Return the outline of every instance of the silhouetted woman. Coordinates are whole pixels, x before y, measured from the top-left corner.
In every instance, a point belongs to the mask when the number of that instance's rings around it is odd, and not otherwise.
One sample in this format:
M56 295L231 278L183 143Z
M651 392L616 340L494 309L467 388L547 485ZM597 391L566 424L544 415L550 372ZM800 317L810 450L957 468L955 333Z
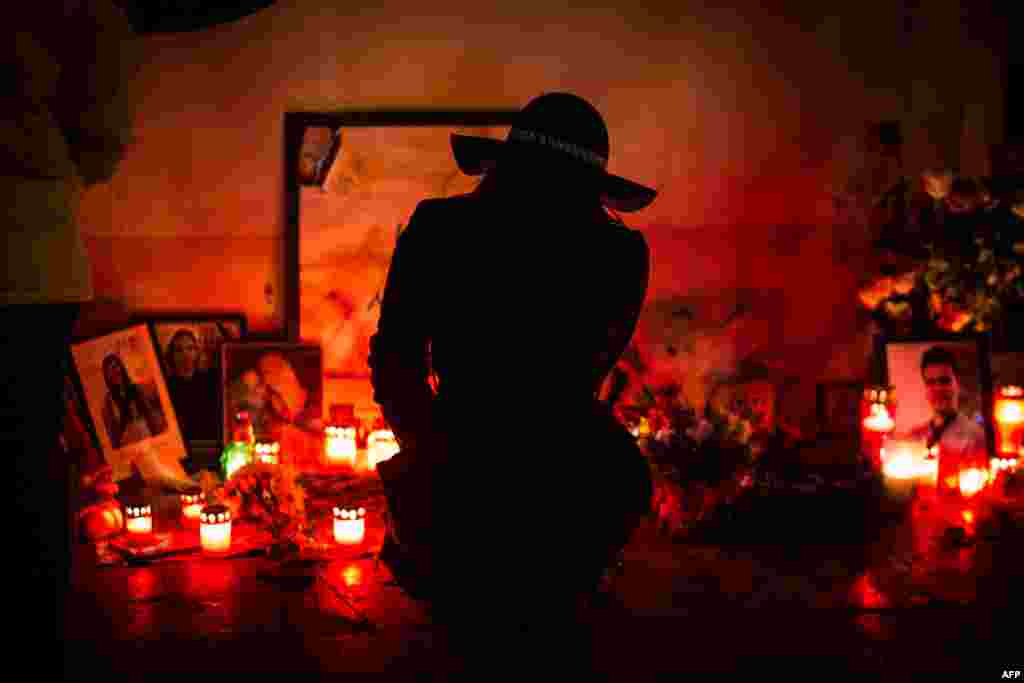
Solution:
M370 357L374 397L397 436L403 452L377 467L385 484L392 524L381 556L409 594L430 602L436 613L476 621L490 614L503 621L542 622L573 611L580 598L593 590L650 507L651 487L648 468L634 440L596 397L602 383L633 334L648 285L649 253L645 239L610 215L605 207L634 212L652 202L655 191L607 173L608 133L600 114L583 99L559 92L534 99L518 115L505 141L453 135L454 157L464 173L485 176L471 195L421 201L400 237L392 259Z

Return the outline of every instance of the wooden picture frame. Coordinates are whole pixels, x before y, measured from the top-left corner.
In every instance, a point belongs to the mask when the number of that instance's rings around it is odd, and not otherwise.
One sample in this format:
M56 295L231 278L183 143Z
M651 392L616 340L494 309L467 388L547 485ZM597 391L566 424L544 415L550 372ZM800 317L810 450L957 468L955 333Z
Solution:
M134 320L148 325L155 341L166 383L188 448L193 457L207 461L223 449L221 375L221 345L226 342L239 342L247 338L247 320L244 314L236 312L203 312L178 311L174 312L143 312L136 315ZM198 355L193 362L195 367L190 376L189 371L178 367L189 359L172 354L172 342L178 354L183 354L187 348L194 348Z
M517 110L466 110L407 110L320 112L290 112L285 115L285 314L288 341L318 344L323 349L324 375L329 379L368 381L368 340L376 328L379 298L397 236L420 199L459 194L472 188L479 179L461 175L450 150L450 133L459 132L503 139ZM322 128L318 136L310 132Z
M103 335L72 343L70 349L72 377L76 390L84 402L95 444L103 458L112 468L115 481L127 480L136 469L147 480L167 475L188 479L180 462L189 456L167 388L151 331L146 324L136 324Z

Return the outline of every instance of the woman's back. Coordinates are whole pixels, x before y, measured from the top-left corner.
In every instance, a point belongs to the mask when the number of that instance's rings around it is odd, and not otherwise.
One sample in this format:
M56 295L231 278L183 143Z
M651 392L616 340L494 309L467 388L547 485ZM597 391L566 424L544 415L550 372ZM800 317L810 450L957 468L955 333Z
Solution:
M602 378L601 355L609 353L609 330L620 325L629 326L642 301L647 276L646 247L640 234L613 223L599 208L574 212L527 199L516 206L485 195L435 201L429 208L424 241L430 251L430 271L423 284L429 290L432 363L440 381L439 394L449 400L472 403L485 391L489 401L557 400L583 402L593 397Z

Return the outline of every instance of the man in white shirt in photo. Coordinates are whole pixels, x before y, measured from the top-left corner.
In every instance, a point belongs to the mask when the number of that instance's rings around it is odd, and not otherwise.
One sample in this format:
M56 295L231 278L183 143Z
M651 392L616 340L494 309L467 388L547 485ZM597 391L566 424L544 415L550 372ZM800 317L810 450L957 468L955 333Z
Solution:
M940 487L958 488L958 483L955 479L962 465L976 461L985 461L986 441L983 427L976 420L960 411L961 388L955 356L951 351L940 346L934 346L925 351L921 359L921 373L927 399L933 413L929 420L913 428L910 433L911 437L925 440L929 448L938 445ZM954 481L945 481L952 476Z

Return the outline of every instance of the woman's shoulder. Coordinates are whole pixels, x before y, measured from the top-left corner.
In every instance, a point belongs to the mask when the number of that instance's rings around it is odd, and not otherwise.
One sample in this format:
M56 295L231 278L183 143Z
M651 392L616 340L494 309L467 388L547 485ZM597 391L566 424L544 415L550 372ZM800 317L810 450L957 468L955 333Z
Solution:
M608 216L601 230L603 236L609 249L613 250L620 258L631 254L638 259L647 260L649 256L649 246L643 231L631 228L615 217Z
M478 204L476 195L470 194L461 194L445 197L431 197L420 200L413 213L413 217L430 217L444 214L448 212L455 212L465 210Z

